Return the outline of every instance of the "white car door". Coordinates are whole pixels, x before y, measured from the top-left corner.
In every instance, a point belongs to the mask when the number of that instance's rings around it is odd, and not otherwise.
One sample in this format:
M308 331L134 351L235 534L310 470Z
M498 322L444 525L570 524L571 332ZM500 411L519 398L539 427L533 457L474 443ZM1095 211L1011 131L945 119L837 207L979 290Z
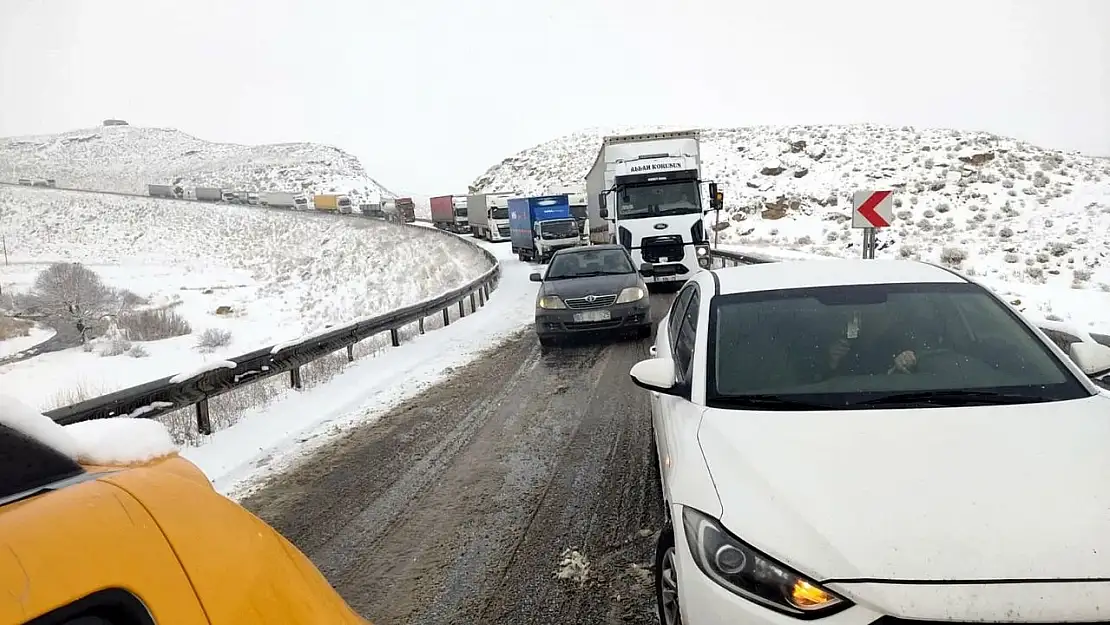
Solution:
M658 357L671 357L675 361L676 382L686 382L692 373L693 347L699 308L698 284L691 282L686 285L675 299L666 322L666 333L657 331L658 338L656 348ZM665 497L674 463L674 443L678 438L678 428L683 425L682 419L690 417L690 411L683 409L690 406L689 399L652 392L653 424Z

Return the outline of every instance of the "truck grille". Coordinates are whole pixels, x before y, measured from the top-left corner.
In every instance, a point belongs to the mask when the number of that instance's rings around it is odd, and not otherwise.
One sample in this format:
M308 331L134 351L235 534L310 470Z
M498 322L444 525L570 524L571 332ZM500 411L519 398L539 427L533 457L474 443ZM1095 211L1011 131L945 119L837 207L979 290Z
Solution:
M506 225L498 225L498 232L501 237L510 237L510 227Z
M613 304L617 298L616 294L593 296L595 301L589 302L585 297L579 298L569 298L564 301L568 308L573 309L590 309L607 307Z
M667 235L656 237L645 237L641 244L641 254L645 262L659 263L661 258L667 258L667 262L679 262L684 258L685 248L680 235Z

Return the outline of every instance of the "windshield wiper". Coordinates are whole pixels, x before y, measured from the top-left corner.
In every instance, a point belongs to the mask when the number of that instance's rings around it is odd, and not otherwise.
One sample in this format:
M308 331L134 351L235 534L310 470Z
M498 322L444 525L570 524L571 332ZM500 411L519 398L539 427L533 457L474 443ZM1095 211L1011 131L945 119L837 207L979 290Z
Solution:
M909 404L931 404L948 407L955 407L969 405L983 406L988 405L1009 405L1050 401L1052 398L1030 395L1025 395L987 391L963 390L953 390L949 391L921 391L897 393L851 404L857 406L893 406Z
M747 408L765 410L800 411L805 410L836 410L836 406L798 400L788 399L772 394L757 394L753 395L717 396L706 402L715 407L734 409L740 409Z

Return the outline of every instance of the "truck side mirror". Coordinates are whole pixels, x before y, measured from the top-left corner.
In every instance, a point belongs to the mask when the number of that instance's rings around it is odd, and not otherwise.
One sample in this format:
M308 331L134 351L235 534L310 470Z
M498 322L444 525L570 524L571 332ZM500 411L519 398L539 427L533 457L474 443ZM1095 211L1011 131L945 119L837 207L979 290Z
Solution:
M608 219L609 215L609 213L607 209L603 207L599 209L599 217L603 219Z
M598 194L599 207L603 210L601 211L605 211L607 207L607 192L602 192ZM602 215L603 217L606 215Z
M709 183L710 209L713 210L721 210L723 207L723 193L719 190L716 182Z

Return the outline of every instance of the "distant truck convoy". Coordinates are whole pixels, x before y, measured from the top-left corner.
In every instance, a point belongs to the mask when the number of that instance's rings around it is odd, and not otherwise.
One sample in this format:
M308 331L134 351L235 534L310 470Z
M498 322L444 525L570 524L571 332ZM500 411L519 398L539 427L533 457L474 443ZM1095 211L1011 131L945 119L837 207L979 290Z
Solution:
M350 198L344 194L320 194L313 196L313 204L315 209L320 211L335 212L343 214L352 214L352 204Z
M470 232L467 209L468 203L468 196L452 195L434 197L430 198L430 206L431 218L434 226L440 229L461 234Z
M470 231L474 237L487 240L492 242L507 241L511 239L510 230L508 200L515 194L505 193L474 194L467 197L467 212Z
M219 202L223 200L223 190L219 188L201 187L197 187L195 190L195 196L198 201L215 202Z
M569 195L558 195L508 199L508 204L512 250L522 261L535 260L545 264L554 252L560 249L579 246L582 242L578 222L570 211Z
M700 147L698 131L675 131L605 137L594 164L586 176L588 211L592 243L618 243L630 252L636 266L652 264L652 275L643 277L648 284L663 282L683 282L700 268L709 266L709 248L703 220L704 215L700 193Z
M382 219L385 217L381 204L373 203L361 203L359 206L359 212L363 215L367 217Z
M259 201L264 206L293 209L294 210L308 210L309 206L307 196L302 193L280 192L264 192L260 194Z
M148 184L148 194L152 197L157 197L173 199L180 199L184 197L184 189L179 186L171 185Z

